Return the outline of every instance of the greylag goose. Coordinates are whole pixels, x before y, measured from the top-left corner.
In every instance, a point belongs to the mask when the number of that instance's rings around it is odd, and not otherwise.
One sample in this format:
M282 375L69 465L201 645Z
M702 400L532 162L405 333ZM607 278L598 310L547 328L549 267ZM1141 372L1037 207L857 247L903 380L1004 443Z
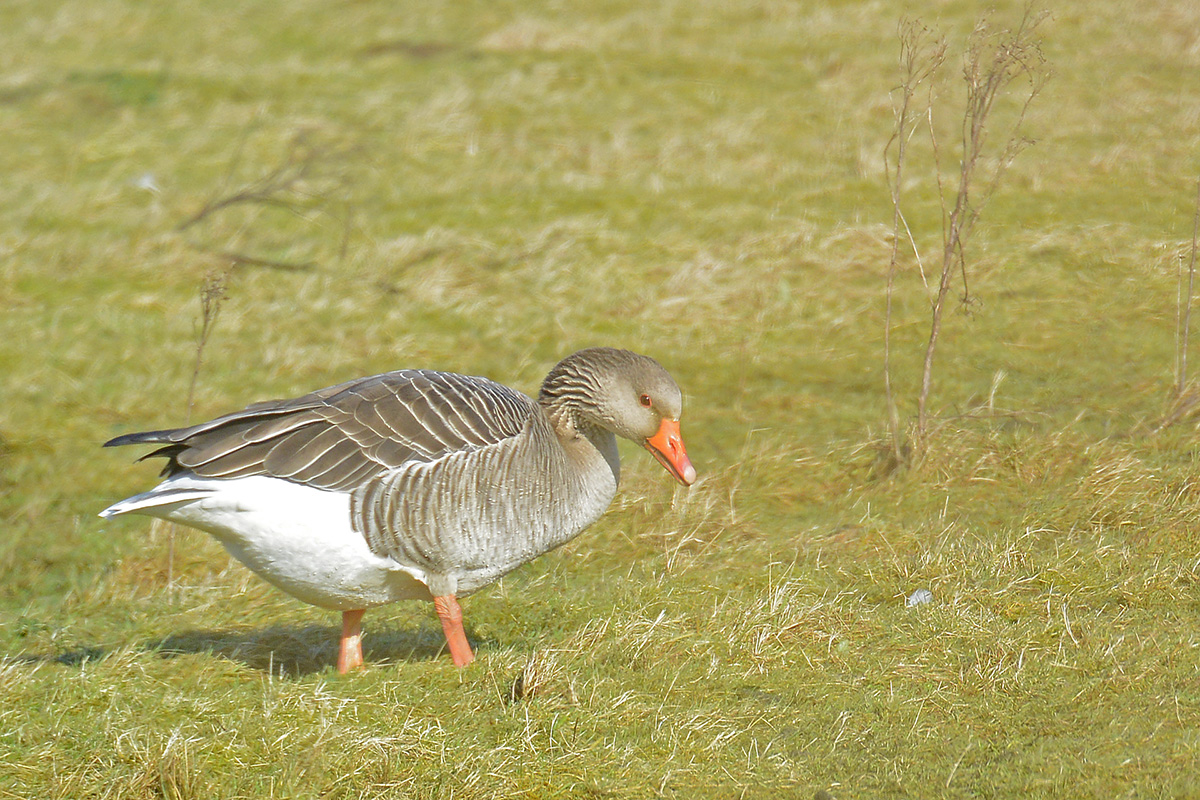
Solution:
M616 493L619 477L618 435L644 445L680 484L691 485L696 476L680 435L681 391L665 369L652 358L611 348L589 348L561 360L544 380L537 400L485 378L424 370L402 370L351 381L288 400L263 402L191 427L120 435L104 445L160 444L143 458L165 457L164 480L150 491L127 498L100 512L106 518L137 512L210 532L234 557L271 584L310 604L344 612L337 670L343 673L362 665L361 622L365 609L404 599L433 599L453 662L461 668L475 659L463 629L459 596L474 591L574 537L603 514Z

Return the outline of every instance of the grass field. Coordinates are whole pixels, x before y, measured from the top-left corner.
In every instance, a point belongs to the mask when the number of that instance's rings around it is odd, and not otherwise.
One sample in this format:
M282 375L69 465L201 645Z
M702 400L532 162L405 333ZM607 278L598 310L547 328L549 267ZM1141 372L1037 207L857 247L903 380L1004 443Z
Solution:
M920 468L890 473L879 466L887 419L881 365L892 212L881 155L891 133L900 16L913 13L948 37L951 56L935 105L944 171L953 174L959 56L981 7L967 2L390 2L13 2L0 6L0 798L658 798L1200 797L1200 494L1195 417L1155 432L1173 399L1177 273L1188 252L1200 165L1200 6L1175 0L1050 1L1039 32L1054 75L1025 120L1035 144L1015 160L968 245L974 305L948 311L933 386L934 432ZM98 445L118 433L176 425L376 372L416 365L486 375L531 393L560 356L594 343L628 347L662 360L686 392L683 432L701 480L687 491L631 445L614 508L582 537L463 601L479 661L456 671L430 606L405 603L366 615L366 671L341 679L333 669L338 618L269 589L204 535L96 518L106 504L151 486L156 468ZM906 256L896 299L894 345L902 414L911 419L929 314L928 297ZM926 253L939 249L940 225L929 141L915 138L905 186L910 224ZM217 303L189 409L206 286ZM1003 0L992 19L1014 25L1023 7ZM1015 111L1008 101L996 108L996 137ZM910 609L905 598L922 588L933 601ZM217 205L249 188L257 201Z

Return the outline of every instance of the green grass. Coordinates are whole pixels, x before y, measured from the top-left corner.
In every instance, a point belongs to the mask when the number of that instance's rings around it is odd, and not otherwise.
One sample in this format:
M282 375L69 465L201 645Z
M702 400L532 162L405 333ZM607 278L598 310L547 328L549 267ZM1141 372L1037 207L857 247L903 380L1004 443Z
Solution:
M979 305L947 314L932 401L939 422L922 470L881 476L883 294L892 219L881 158L890 130L899 16L907 10L952 36L952 61L979 13L975 3L502 3L9 2L0 7L0 762L0 798L691 797L1177 797L1200 797L1200 508L1194 419L1151 436L1171 394L1177 257L1187 249L1200 159L1200 15L1188 3L1063 0L1041 30L1055 76L1027 118L1035 145L1015 162L968 248ZM463 601L479 660L463 672L449 664L431 608L406 603L367 614L367 671L342 679L333 672L337 618L270 590L202 534L180 530L171 564L165 533L139 520L100 521L97 510L152 483L154 468L98 446L113 434L186 421L205 275L228 266L212 249L313 266L296 271L237 266L203 359L192 420L375 372L413 365L486 375L532 393L555 360L587 344L621 345L658 357L686 390L684 433L701 481L683 491L636 447L626 449L624 485L608 515L577 540ZM289 196L304 212L237 205L177 232L205 203L276 168L300 141L321 153ZM897 371L904 414L912 414L929 306L909 268L897 297ZM916 141L908 170L911 219L928 253L940 234L927 144ZM948 104L939 115L946 164L956 121ZM907 609L904 598L926 587L933 603ZM995 20L1013 23L1021 5L1001 2Z

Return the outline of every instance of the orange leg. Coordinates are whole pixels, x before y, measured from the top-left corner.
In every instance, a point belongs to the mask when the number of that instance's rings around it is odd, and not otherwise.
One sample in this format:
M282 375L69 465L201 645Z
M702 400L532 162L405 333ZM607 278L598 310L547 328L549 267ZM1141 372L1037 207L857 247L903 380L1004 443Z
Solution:
M338 659L337 668L339 673L345 674L354 669L361 668L363 664L361 641L361 620L366 610L352 610L343 612L343 628Z
M435 610L441 621L449 650L455 665L463 668L474 660L474 655L467 641L462 622L462 611L454 595L434 597Z

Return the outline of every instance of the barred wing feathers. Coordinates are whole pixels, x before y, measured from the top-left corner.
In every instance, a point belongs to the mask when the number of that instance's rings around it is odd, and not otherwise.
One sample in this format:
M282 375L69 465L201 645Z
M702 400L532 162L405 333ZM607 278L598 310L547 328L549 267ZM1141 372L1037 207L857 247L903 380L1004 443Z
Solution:
M402 370L339 384L295 399L259 403L199 425L179 429L131 434L114 439L105 446L145 443L164 445L145 457L167 457L164 475L187 471L206 477L225 478L267 475L322 489L347 491L411 462L432 462L450 454L493 446L522 433L535 409L535 403L525 395L484 378L422 370Z

